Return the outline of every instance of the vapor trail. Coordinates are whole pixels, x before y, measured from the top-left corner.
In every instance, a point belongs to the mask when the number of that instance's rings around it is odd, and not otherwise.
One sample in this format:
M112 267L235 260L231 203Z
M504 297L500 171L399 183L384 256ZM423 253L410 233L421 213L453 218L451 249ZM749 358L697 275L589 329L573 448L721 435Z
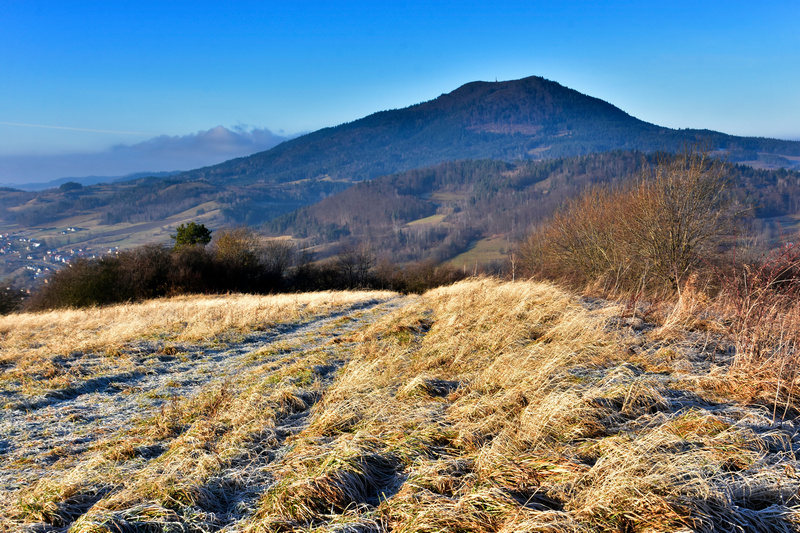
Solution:
M16 126L51 129L87 132L135 135L155 135L150 132L126 131L106 130L62 126L44 125L19 123L7 122L0 122L0 125Z

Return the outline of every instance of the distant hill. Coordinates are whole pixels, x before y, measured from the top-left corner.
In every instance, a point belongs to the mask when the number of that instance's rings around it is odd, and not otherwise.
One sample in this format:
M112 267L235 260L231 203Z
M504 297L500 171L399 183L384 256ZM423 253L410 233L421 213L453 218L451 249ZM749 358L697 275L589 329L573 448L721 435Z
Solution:
M22 191L40 191L58 187L66 183L74 182L84 186L118 182L123 181L131 181L146 177L161 178L167 178L180 173L180 171L163 171L161 172L140 172L129 174L122 176L95 176L69 177L61 178L44 182L39 182L15 184L16 183L3 184L5 187Z
M800 142L732 136L708 130L675 130L647 123L602 100L581 93L540 77L529 77L515 81L470 83L430 101L402 109L379 112L356 121L320 130L286 142L270 150L184 173L183 179L204 179L216 184L266 182L279 183L302 180L340 180L354 182L450 160L467 159L537 160L615 150L674 151L688 143L703 142L713 149L726 150L733 161L757 157L761 153L800 157Z

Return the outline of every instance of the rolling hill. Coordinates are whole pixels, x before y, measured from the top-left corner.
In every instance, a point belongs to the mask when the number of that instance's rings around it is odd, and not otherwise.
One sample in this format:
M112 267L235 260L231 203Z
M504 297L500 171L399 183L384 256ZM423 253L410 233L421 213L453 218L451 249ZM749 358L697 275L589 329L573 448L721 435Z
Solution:
M360 181L400 171L458 159L539 159L568 156L619 149L648 151L681 149L686 143L705 142L716 148L731 151L735 159L752 155L747 152L800 156L800 142L730 136L708 130L675 130L654 125L635 118L607 102L581 93L540 77L530 77L518 80L501 82L472 82L430 101L402 109L379 112L356 121L320 130L284 143L268 151L185 173L182 178L207 180L213 183L285 182L306 179L324 179Z
M709 130L670 129L639 120L607 102L581 93L540 77L501 82L472 82L433 100L402 109L382 111L352 122L320 130L283 143L271 150L181 174L180 179L205 181L218 186L249 187L251 194L232 203L226 213L229 218L244 223L266 221L296 208L297 204L311 204L354 183L412 169L463 159L540 160L619 150L636 150L646 152L680 150L687 145L698 144L717 150L730 161L771 168L800 166L800 142L771 139L733 136Z

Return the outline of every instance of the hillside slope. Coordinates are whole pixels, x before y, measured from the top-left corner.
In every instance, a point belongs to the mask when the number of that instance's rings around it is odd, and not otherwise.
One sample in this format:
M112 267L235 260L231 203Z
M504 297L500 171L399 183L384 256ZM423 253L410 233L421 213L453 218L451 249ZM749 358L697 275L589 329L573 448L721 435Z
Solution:
M459 267L504 260L501 250L507 250L536 224L548 217L566 200L587 186L599 184L626 184L641 174L643 165L653 165L667 157L630 152L616 151L545 161L517 161L512 163L494 160L454 161L422 169L417 169L357 184L342 192L264 224L266 229L276 235L291 235L324 254L326 250L334 251L341 243L368 243L378 255L399 262L428 259L440 261L451 260L459 254L466 254L453 261ZM763 227L780 224L784 232L792 230L795 224L788 217L798 211L797 200L800 196L800 172L783 170L758 170L742 165L726 165L736 199L743 204L754 207L752 213ZM489 245L495 252L478 258L470 251Z
M468 531L472 532L561 531L799 531L800 520L797 406L792 394L750 384L731 366L732 348L708 316L702 319L683 309L661 325L643 320L640 309L578 298L547 284L479 279L432 291L419 298L402 300L388 293L316 296L195 298L0 319L3 390L15 398L0 413L0 528L80 533L126 531ZM116 395L131 406L124 421L90 407ZM146 324L156 310L167 316L153 338ZM131 331L112 318L121 314L134 318ZM65 338L88 341L77 351ZM39 426L29 439L19 436Z
M201 179L216 183L283 182L324 179L358 181L450 160L487 158L507 160L561 157L620 149L649 151L660 150L674 151L698 141L744 156L744 151L800 156L800 142L738 137L706 130L674 130L643 122L606 102L536 76L518 80L499 82L472 82L430 101L402 109L379 112L349 123L321 130L286 142L265 152L185 173L184 179Z

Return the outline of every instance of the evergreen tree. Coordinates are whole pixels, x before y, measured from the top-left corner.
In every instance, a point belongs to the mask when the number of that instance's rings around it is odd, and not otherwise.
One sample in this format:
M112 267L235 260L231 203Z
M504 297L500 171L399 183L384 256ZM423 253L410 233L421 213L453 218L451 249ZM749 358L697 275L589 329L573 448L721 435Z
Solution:
M177 249L187 245L207 245L211 240L211 230L207 229L203 224L196 224L194 221L189 223L179 225L176 229L176 235L169 236L175 241L174 248Z

